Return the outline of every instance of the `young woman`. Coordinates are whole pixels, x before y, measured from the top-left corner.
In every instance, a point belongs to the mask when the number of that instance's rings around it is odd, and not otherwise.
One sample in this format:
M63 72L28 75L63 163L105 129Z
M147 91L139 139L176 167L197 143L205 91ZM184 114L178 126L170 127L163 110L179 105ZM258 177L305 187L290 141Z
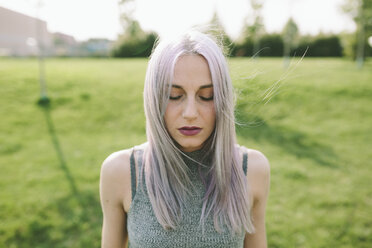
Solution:
M265 225L265 210L269 189L269 163L263 154L258 151L246 148L237 144L235 130L233 89L225 58L219 46L208 35L197 32L189 32L177 39L160 42L151 56L146 75L144 91L144 101L146 120L147 143L111 154L103 163L101 172L100 193L103 212L102 247L125 247L129 242L130 248L163 247L255 247L267 247Z

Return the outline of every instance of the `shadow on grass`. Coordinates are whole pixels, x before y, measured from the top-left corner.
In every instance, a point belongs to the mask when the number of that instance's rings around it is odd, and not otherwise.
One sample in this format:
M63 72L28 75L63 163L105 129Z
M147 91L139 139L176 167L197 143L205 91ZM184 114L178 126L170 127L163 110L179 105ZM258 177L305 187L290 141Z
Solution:
M12 236L7 239L6 243L6 247L22 247L26 248L31 247L47 248L52 247L100 247L100 232L102 216L101 210L99 206L99 200L95 194L91 192L80 192L78 201L75 197L68 196L58 199L49 205L35 213L32 218L14 231Z
M64 173L70 188L70 192L66 196L51 203L37 212L33 214L29 220L13 232L6 242L7 247L46 247L100 247L100 232L102 216L98 196L93 192L79 192L76 182L67 165L51 116L51 110L50 101L39 104L44 114L50 136L60 164L60 168Z
M64 156L63 151L58 138L53 121L51 117L51 108L49 100L48 102L43 104L39 104L44 114L50 136L60 164L60 167L64 173L69 184L70 188L70 189L73 194L77 199L79 198L79 194L78 189L76 185L75 179L73 177L68 167Z
M238 121L244 125L237 125L237 135L249 140L249 139L253 139L257 141L266 141L279 147L287 153L289 153L299 158L303 158L311 160L322 166L334 168L338 167L336 163L337 157L332 148L326 146L314 140L309 136L296 130L290 129L286 127L269 125L265 120L258 116L250 116L241 114L237 116ZM245 112L238 107L238 113L243 113Z
M69 169L64 156L51 115L51 107L49 101L43 104L39 104L44 114L50 136L60 164L60 168L64 173L70 188L70 192L65 197L55 200L45 207L42 208L32 215L28 221L16 229L6 240L7 247L96 247L100 247L100 232L102 216L98 195L93 192L83 192L78 190L75 180Z

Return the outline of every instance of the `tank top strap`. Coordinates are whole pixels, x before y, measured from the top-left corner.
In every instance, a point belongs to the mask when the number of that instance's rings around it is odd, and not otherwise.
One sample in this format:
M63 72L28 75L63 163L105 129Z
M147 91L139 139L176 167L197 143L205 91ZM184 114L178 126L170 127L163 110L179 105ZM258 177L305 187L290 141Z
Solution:
M132 202L135 196L138 183L136 179L138 174L137 172L136 174L136 159L134 158L137 158L138 163L138 167L137 171L141 171L142 163L142 159L143 151L142 149L136 150L133 147L132 152L130 158L130 162L131 180L131 184Z
M134 155L135 151L133 147L132 152L130 158L130 165L131 181L131 186L132 200L132 202L136 191L136 177L135 160Z
M249 153L245 152L243 154L243 170L245 175L247 175L247 162L248 154Z

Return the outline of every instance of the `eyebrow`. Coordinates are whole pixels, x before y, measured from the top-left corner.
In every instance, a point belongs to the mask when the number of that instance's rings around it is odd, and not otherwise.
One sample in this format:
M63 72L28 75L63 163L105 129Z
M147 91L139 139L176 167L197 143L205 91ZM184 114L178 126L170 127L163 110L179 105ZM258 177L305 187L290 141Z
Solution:
M213 84L206 84L208 85L203 85L199 87L199 89L210 88L214 87L213 86ZM179 85L174 84L170 85L175 88L182 89L183 89L183 87Z

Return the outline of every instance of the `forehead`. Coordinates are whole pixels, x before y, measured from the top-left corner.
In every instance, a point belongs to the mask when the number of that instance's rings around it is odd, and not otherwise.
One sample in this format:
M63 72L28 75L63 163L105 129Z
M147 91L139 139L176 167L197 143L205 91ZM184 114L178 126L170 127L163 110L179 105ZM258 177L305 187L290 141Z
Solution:
M184 86L191 84L203 85L208 84L212 84L211 74L207 60L203 56L199 55L193 55L183 55L179 57L175 65L173 80L173 84Z

